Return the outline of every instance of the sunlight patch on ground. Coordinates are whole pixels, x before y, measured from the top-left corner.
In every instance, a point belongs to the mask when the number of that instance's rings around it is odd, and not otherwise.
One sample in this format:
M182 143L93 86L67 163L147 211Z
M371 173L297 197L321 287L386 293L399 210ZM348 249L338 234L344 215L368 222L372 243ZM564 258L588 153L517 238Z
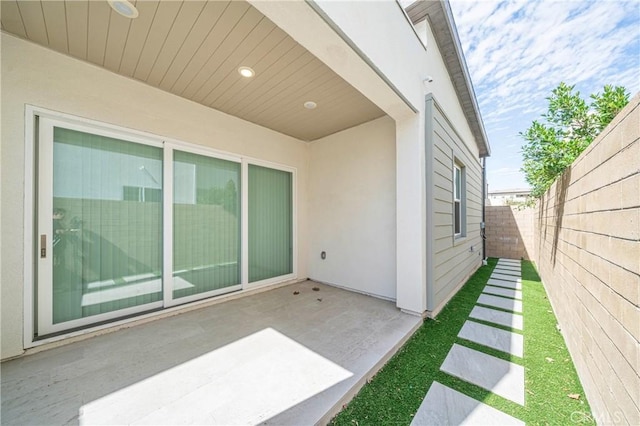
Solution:
M98 424L258 424L352 376L350 372L273 329L267 328L155 375L82 406L79 413L80 425Z

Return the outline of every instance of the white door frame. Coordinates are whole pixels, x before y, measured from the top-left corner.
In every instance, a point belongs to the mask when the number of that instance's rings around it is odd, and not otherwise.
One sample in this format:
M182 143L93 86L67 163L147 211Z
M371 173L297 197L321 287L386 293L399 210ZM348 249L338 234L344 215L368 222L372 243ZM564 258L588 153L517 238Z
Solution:
M297 279L298 262L297 201L297 168L246 156L241 156L211 148L162 137L153 134L29 105L25 105L25 137L24 178L25 186L24 209L24 246L23 343L26 349L66 338L90 333L148 317L162 315L164 311L141 313L151 309L167 308L183 304L192 305L206 302L205 298L216 296L217 291L204 294L193 301L188 298L182 298L177 302L167 299L167 295L172 295L172 280L164 279L173 275L166 270L172 261L172 232L167 232L167 223L172 223L172 206L168 210L166 204L173 201L173 171L167 164L172 165L173 150L177 149L217 158L239 161L241 166L241 283L237 289L242 292L283 282ZM52 274L52 222L47 219L48 224L42 223L46 215L38 216L35 209L46 209L47 205L38 205L39 192L38 183L43 172L52 177L53 169L52 162L41 170L35 159L42 163L40 132L41 123L58 123L63 127L163 148L163 193L170 191L171 197L163 197L163 248L170 247L163 250L163 300L124 310L84 318L70 327L68 321L62 326L49 327L46 323L36 325L36 317L39 323L43 321L36 313L36 298L40 296L40 272ZM252 283L248 283L248 168L250 164L267 167L292 173L292 232L293 244L292 261L293 269L292 273ZM47 236L47 257L41 262L39 255L39 235L41 228ZM39 337L48 333L59 333L59 335L35 338L37 328ZM140 314L135 317L118 320L116 318L132 314ZM115 321L91 327L89 324L111 320ZM45 296L50 308L52 299L50 294ZM41 135L52 140L52 126L48 126L51 131L51 135ZM47 153L52 160L52 143ZM51 211L52 203L51 197L48 206ZM84 327L74 331L68 330L78 327ZM167 256L171 256L171 262L167 262ZM41 325L45 327L46 333L42 331Z
M242 158L237 156L221 154L209 149L173 141L165 140L164 147L163 187L165 195L163 199L163 277L165 282L164 289L164 307L170 307L224 294L235 291L242 290L244 277L241 271L241 281L237 285L229 286L224 288L196 294L176 299L173 296L173 275L174 271L173 264L173 202L174 198L173 183L174 150L200 155L211 158L220 159L237 163L242 166ZM241 220L241 235L240 242L242 251L243 236L246 232L242 227L242 218ZM245 210L241 202L241 213ZM241 253L241 262L245 261ZM243 184L241 172L241 189Z
M53 207L53 139L55 127L68 129L100 136L108 137L145 145L162 148L162 142L155 140L98 127L92 127L51 117L40 117L38 121L38 191L37 195L38 205L38 211L44 214L37 214L37 253L44 249L45 257L37 255L37 326L38 334L46 335L84 326L162 307L162 301L148 303L115 311L89 316L54 324L53 319L53 237L51 214ZM43 239L47 241L45 247L41 246Z

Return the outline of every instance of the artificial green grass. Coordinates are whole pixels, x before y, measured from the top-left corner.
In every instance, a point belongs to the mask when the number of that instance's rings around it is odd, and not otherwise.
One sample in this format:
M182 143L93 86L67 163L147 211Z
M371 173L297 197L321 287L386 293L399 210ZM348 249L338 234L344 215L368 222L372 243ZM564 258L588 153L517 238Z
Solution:
M332 421L331 425L358 425L409 424L434 380L531 424L570 424L577 420L583 424L590 424L590 410L562 337L556 328L556 321L539 278L531 262L523 261L522 268L525 355L523 359L458 338L457 334L467 318L498 260L489 258L489 264L480 268L434 320L427 319L421 327L380 371ZM454 342L524 366L525 376L526 403L524 407L440 371L440 367ZM580 394L580 400L569 398L568 394ZM497 326L515 332L519 331Z
M525 380L526 402L521 419L530 425L539 425L594 424L590 408L563 338L557 327L557 321L541 281L532 262L523 261L521 266L522 274L523 292L525 367ZM578 400L570 398L570 394L579 396Z

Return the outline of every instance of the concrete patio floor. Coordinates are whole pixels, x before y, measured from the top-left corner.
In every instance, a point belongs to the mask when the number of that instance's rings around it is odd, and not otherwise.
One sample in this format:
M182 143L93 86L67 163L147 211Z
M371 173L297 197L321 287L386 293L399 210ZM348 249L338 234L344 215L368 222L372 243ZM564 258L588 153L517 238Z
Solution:
M393 303L307 281L218 304L2 363L1 367L1 422L6 425L109 424L305 424L326 423L367 379L391 356L422 322L421 318L400 312Z

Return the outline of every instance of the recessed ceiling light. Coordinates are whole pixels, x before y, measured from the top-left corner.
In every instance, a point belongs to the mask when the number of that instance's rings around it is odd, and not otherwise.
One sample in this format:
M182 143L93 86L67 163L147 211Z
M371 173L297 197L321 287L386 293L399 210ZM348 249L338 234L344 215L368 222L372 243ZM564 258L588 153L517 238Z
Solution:
M138 17L138 10L129 1L125 0L107 0L112 9L124 17L132 19Z
M311 101L307 101L304 103L304 107L311 110L311 109L315 109L317 106L317 104L315 102Z
M246 78L250 78L254 76L255 75L255 71L251 68L249 67L243 66L239 68L238 69L238 73L239 71L240 75Z

